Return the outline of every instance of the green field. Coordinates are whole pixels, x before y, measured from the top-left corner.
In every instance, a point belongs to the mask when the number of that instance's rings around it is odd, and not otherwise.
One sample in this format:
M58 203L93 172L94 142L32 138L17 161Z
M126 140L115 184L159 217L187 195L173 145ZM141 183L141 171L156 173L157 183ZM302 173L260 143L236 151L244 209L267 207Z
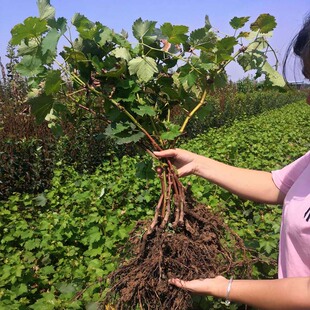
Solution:
M74 168L59 162L53 173L52 187L39 194L13 194L6 201L1 201L0 214L0 309L97 309L96 303L102 299L107 285L105 278L117 265L119 247L126 242L129 233L137 220L151 217L158 197L159 183L157 179L141 179L144 170L140 163L150 160L147 156L125 156L121 158L103 162L94 173L78 173ZM181 147L233 165L269 171L283 166L305 153L309 149L310 109L304 102L297 102L243 121L235 121L232 126L211 129L206 133L184 143ZM257 251L257 256L262 260L253 268L253 278L276 278L276 264L269 259L276 260L278 252L278 240L281 211L280 207L256 204L241 200L205 180L194 177L186 177L182 181L191 182L194 195L201 202L220 212L227 222L244 240L248 247ZM214 301L214 307L219 307L218 303Z

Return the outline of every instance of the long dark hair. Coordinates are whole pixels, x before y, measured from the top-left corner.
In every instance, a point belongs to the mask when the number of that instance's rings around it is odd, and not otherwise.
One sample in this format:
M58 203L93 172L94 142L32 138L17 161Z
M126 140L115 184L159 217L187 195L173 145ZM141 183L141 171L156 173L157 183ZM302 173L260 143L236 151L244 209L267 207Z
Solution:
M292 51L295 55L299 57L302 67L302 72L306 79L310 79L310 12L305 19L304 23L301 29L293 39L290 44L287 50L284 58L283 69L283 75L286 80L286 71L288 59Z

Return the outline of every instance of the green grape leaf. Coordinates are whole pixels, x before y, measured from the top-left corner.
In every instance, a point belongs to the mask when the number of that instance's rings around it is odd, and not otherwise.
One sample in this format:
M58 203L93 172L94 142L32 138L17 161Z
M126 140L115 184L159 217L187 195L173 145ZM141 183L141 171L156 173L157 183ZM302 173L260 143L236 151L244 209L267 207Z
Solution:
M188 31L188 26L178 25L173 26L171 23L164 23L160 28L162 32L163 35L167 36L169 42L175 44L187 43L186 42L188 37L186 34Z
M254 61L249 53L245 53L241 55L237 58L237 61L241 67L242 67L245 72L252 69L253 68L255 64Z
M117 84L118 89L119 89L114 98L118 103L120 101L125 102L132 102L136 101L136 93L140 91L140 87L132 80L122 80L120 79Z
M264 37L257 37L255 41L249 44L247 48L247 52L254 51L265 51L268 46L268 44Z
M171 101L180 99L180 95L179 94L176 90L169 86L164 86L163 88L162 86L160 93L163 94Z
M197 111L197 115L198 119L203 120L211 113L213 109L212 105L208 104L205 105L204 105Z
M200 63L199 66L199 68L201 68L207 71L214 70L217 68L217 65L213 63Z
M104 66L103 62L102 62L97 55L96 55L92 57L91 62L95 69L97 74L100 74L101 73Z
M259 31L249 31L251 32L247 32L246 34L246 38L248 41L252 41L251 42L256 40L259 36Z
M205 28L200 28L195 30L190 33L190 41L191 43L195 42L199 42L203 39L204 39L206 35L206 31Z
M44 207L46 205L47 201L47 200L44 194L43 193L38 195L34 198L36 206Z
M195 85L198 75L196 71L191 71L188 73L181 73L179 77L179 79L184 89L188 89Z
M105 76L112 77L119 77L125 72L127 67L124 59L121 59L121 61L117 63L117 65L110 70L103 72L99 75Z
M124 29L121 30L121 35L124 39L128 39L129 36L128 32Z
M221 72L220 74L216 74L214 77L214 86L218 87L216 88L221 88L225 87L225 86L227 83L227 76L226 72Z
M126 48L131 49L131 45L130 42L121 35L116 33L112 32L112 42L118 45ZM146 41L145 43L150 43Z
M23 24L18 24L12 28L11 33L12 37L11 40L11 44L14 45L18 45L20 44L22 40L40 37L43 34L48 30L47 26L47 22L36 17L30 17L26 19L25 20Z
M40 45L39 44L36 39L28 39L26 45L25 41L22 41L18 47L18 56L31 55L36 54L37 50L38 50Z
M60 102L54 102L53 106L53 110L56 111L58 115L64 116L64 114L67 114L69 117L70 119L70 111L69 111L67 106L65 106L67 105Z
M130 75L132 75L136 74L141 81L147 82L152 78L154 74L158 72L158 69L155 61L153 58L146 56L142 56L144 57L137 57L130 60L128 64L129 68Z
M102 235L99 228L96 226L92 226L87 232L87 238L89 243L92 244L95 242L96 242L100 240Z
M167 132L163 132L160 137L164 140L173 140L177 137L181 135L180 129L180 125L175 124L168 122L164 122L165 125L168 130Z
M237 38L248 38L250 34L250 32L242 31L238 34Z
M115 56L117 58L121 58L126 60L127 62L131 60L131 56L129 50L127 48L123 47L119 47L117 48L112 51L111 50L111 55Z
M98 302L88 302L86 305L85 309L88 310L98 310ZM114 267L110 267L111 270L109 271L113 271L114 269ZM108 264L106 264L105 266L106 268ZM90 256L92 256L91 254ZM34 310L36 310L35 308Z
M205 17L205 27L203 27L207 30L210 30L212 27L210 22L209 17L207 14Z
M60 124L55 122L56 121L50 121L48 124L48 126L53 134L55 135L53 136L59 137L63 135L64 133L62 128Z
M155 116L156 114L156 113L153 107L152 106L144 105L139 105L138 108L132 108L132 112L133 111L137 114L141 116L147 115L151 116Z
M156 21L147 21L149 20L144 21L140 18L134 22L134 23L132 27L133 34L136 39L140 41L143 41L149 44L150 43L154 42L157 38L157 37L154 32L155 31Z
M205 28L200 28L191 32L190 37L190 43L194 49L201 49L208 50L212 49L215 45L216 41L216 38L213 32L207 32Z
M267 33L273 30L277 25L275 18L275 17L269 14L262 14L256 19L257 20L250 25L250 29L253 31L259 31L262 33Z
M100 39L98 43L102 46L104 46L108 41L112 41L113 37L113 33L112 30L106 27L105 27L103 31L99 34Z
M155 177L155 172L153 168L153 161L151 160L146 160L144 161L138 162L136 165L136 176L141 179L154 179Z
M110 123L107 127L105 131L105 135L112 137L129 129L131 127L127 124L129 123L122 123L121 122L111 125Z
M44 275L48 275L56 272L55 271L55 270L53 266L49 265L50 266L47 266L40 268L40 274Z
M250 18L249 16L245 17L235 17L231 19L230 24L232 27L232 28L236 30L242 28L245 24Z
M42 60L38 58L34 55L35 56L29 55L25 55L20 62L16 65L16 69L20 74L24 76L29 77L35 76L45 71L42 63Z
M31 240L27 240L24 245L25 249L29 251L30 251L36 248L40 247L40 240L38 239L29 239Z
M22 284L15 286L14 287L14 295L17 296L15 297L20 296L28 292L28 289L26 284L22 283Z
M238 62L245 72L250 70L255 69L261 68L261 67L265 60L265 57L257 52L252 52L250 53L244 53L237 58L237 62Z
M273 248L274 248L272 242L271 242L267 240L263 240L259 242L259 247L260 249L264 249L267 253L268 254L270 254Z
M262 67L262 71L267 75L268 79L272 82L273 86L275 86L284 87L286 83L282 75L277 71L266 61L265 61Z
M47 34L42 41L42 54L44 55L49 51L51 51L52 54L56 54L57 45L60 37L61 36L56 29L51 29Z
M40 95L40 96L29 99L28 102L31 106L31 110L35 117L36 117L36 121L39 125L41 123L45 120L46 114L47 116L53 107L54 102L54 98L50 95L47 95L44 93Z
M52 70L48 72L46 76L45 86L44 88L47 95L55 94L60 90L62 81L61 76L61 71L59 70Z
M91 29L94 25L95 24L88 19L88 18L83 15L79 13L76 13L72 18L71 23L77 28L84 26L86 28Z
M54 19L48 20L48 24L51 28L55 28L60 31L60 35L63 35L67 30L67 20L65 18L61 17L56 20Z
M144 137L144 133L140 132L136 132L138 133L134 133L125 137L117 137L116 140L116 144L122 145L120 144L134 143L138 142L140 139Z
M217 45L218 47L219 48L231 51L233 48L238 42L235 37L225 37L219 41Z
M50 5L50 0L37 0L37 4L39 9L39 13L40 19L45 20L54 19L55 17L55 8Z
M74 293L78 290L77 289L72 283L60 282L62 283L58 283L54 286L63 294L67 294Z
M73 17L72 19L72 23L76 28L78 32L83 39L88 39L93 41L95 36L100 33L98 33L99 28L103 28L103 26L99 23L94 23L88 19L88 18L83 15L76 13Z
M64 61L65 60L68 62L73 62L73 63L81 61L86 61L88 60L84 53L80 51L69 48L65 48L65 49L66 50L59 54L63 57Z
M118 123L113 123L108 125L106 129L104 134L109 137L115 139L116 143L119 144L124 144L133 142L134 143L140 140L144 135L144 133L135 131L136 127L133 123L127 122L116 122Z

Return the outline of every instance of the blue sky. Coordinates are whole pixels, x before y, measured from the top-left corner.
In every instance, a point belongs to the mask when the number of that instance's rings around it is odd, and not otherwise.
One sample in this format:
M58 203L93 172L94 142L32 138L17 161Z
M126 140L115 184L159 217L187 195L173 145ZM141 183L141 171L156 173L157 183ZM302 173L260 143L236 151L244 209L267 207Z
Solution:
M64 17L70 20L75 13L81 13L93 21L98 21L118 32L123 29L129 32L134 21L140 17L145 20L150 20L157 21L159 26L165 22L170 22L174 24L189 26L191 30L204 26L205 15L209 16L212 26L224 33L231 34L233 33L229 23L230 19L234 17L251 16L252 22L260 13L268 13L275 16L278 24L271 41L272 45L278 53L279 59L282 60L286 50L291 40L301 27L304 18L310 11L310 0L304 0L192 0L105 0L101 1L79 0L51 0L51 4L56 8L56 13L57 17ZM14 25L23 22L26 17L38 15L36 0L0 0L0 56L5 63L5 55L8 42L11 36L10 31ZM243 78L242 72L236 67L232 67L228 73L234 79ZM291 73L288 78L291 80L300 80L300 75Z

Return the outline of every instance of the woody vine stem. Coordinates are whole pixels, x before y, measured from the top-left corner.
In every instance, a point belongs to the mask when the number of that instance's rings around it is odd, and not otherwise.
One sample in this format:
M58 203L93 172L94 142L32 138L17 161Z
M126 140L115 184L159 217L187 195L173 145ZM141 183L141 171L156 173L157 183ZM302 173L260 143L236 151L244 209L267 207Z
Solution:
M185 196L186 189L180 181L174 168L173 165L169 159L165 159L156 169L156 172L160 180L161 188L161 194L156 206L153 219L147 230L143 235L140 250L140 254L143 255L147 242L149 236L156 230L164 231L170 223L173 229L184 226L184 215L187 210L186 194ZM162 141L157 142L155 137L153 137L125 107L119 102L109 96L105 99L110 102L121 112L125 114L136 127L139 130L145 135L149 142L151 149L146 148L146 151L154 157L153 150L160 151L162 150ZM205 100L207 95L208 82L212 84L212 80L207 78L203 83L204 90L203 90L199 101L191 111L188 111L182 125L179 130L180 134L184 133L186 126L190 120L202 106L206 104ZM76 75L71 73L71 78L77 82L82 88L89 92L90 91L99 97L103 95L94 87L86 84ZM217 74L221 73L231 60L229 59L220 64L216 73ZM243 52L244 48L239 50L233 55L233 59ZM64 66L59 65L64 70ZM156 127L154 123L153 124L156 130Z

